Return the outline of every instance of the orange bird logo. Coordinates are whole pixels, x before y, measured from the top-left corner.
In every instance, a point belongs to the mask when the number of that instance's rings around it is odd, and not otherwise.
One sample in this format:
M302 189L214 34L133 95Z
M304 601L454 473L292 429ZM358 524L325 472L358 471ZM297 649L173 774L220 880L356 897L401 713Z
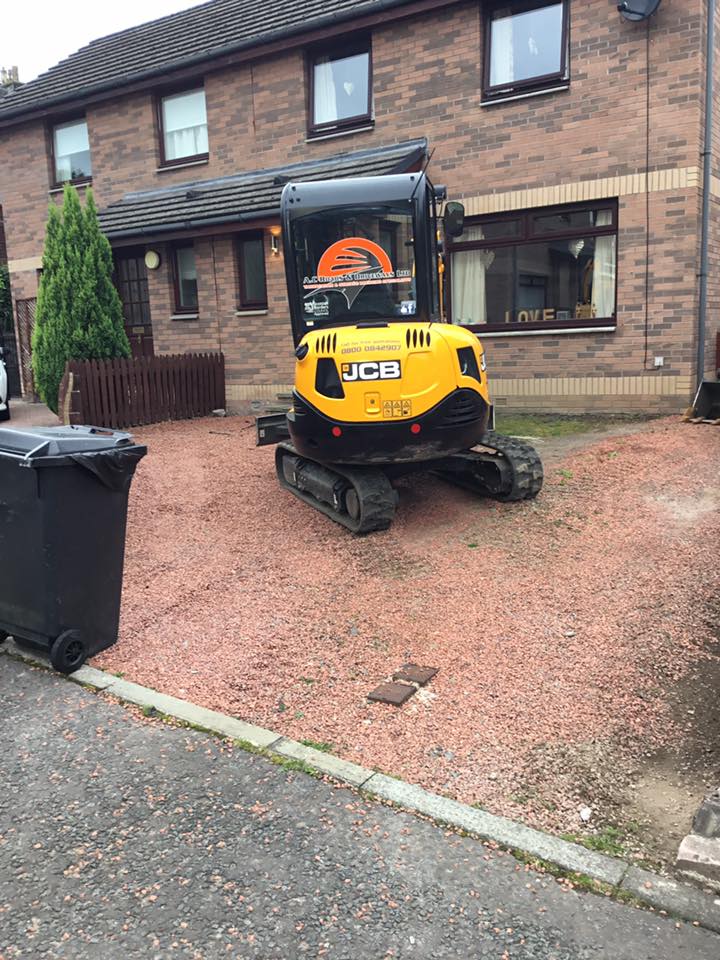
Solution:
M326 250L319 263L317 273L319 279L333 279L366 271L378 269L384 273L393 274L393 268L390 259L385 250L376 243L367 239L356 237L351 237L338 241Z

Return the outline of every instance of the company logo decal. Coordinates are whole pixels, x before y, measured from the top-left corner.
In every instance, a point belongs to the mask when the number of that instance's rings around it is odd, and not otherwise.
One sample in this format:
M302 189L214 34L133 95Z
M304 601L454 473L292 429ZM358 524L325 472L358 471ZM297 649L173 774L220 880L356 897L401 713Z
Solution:
M393 275L393 267L390 259L385 250L376 243L368 239L357 237L343 239L335 243L326 250L321 259L318 266L318 278L332 280L365 272L378 272L382 274Z
M391 284L407 284L412 282L412 272L408 269L394 269L390 258L387 253L377 242L361 237L349 237L336 242L325 251L320 259L316 275L304 277L303 286L306 302L315 296L317 291L336 291L345 296L350 308L362 289L367 286Z
M401 365L399 361L369 361L363 362L341 363L341 374L343 382L401 379Z

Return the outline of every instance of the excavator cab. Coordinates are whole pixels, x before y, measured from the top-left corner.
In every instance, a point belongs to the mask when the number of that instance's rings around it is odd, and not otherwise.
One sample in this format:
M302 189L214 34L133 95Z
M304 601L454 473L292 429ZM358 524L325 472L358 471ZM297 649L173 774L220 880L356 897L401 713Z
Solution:
M439 291L437 233L437 193L423 173L291 184L285 186L281 201L285 260L293 336L297 346L310 331L360 323L406 321L428 323L439 319Z
M446 198L444 188L435 188L423 172L396 175L286 184L281 201L283 247L296 365L292 405L282 423L258 420L258 444L289 438L276 448L277 477L283 487L357 534L388 527L398 499L392 485L397 476L427 468L476 492L504 499L525 499L536 495L542 484L542 466L532 447L491 433L491 407L484 351L474 332L445 322L438 204ZM462 233L464 216L462 204L446 204L443 232L454 237Z

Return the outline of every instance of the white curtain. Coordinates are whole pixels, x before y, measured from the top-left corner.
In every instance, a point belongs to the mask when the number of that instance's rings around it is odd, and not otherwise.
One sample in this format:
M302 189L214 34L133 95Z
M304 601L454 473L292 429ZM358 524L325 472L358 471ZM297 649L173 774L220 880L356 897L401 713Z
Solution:
M494 252L489 250L468 250L454 252L452 262L452 314L454 323L462 325L487 324L486 273L496 258ZM481 227L467 227L462 236L463 241L475 241L484 239L484 235Z
M592 303L594 316L600 318L609 318L615 314L616 273L616 240L615 236L596 237L592 287ZM600 210L596 219L596 227L609 226L612 222L612 215L610 210Z
M329 57L321 57L316 61L314 69L314 124L332 123L338 119L336 92L333 74L333 65Z
M513 41L513 18L509 16L491 21L491 49L490 86L498 86L508 84L515 80Z
M163 124L165 144L165 160L171 160L208 153L208 140L206 110L204 90L197 90L189 93L168 97L163 100Z

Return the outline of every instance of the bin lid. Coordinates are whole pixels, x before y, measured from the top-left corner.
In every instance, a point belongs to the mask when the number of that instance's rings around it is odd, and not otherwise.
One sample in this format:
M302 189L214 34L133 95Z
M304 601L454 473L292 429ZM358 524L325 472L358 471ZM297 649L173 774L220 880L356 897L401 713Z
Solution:
M28 461L51 457L71 456L75 454L95 453L107 450L116 450L133 444L133 438L131 434L93 426L60 426L58 427L41 427L21 429L0 428L0 454L10 454Z

